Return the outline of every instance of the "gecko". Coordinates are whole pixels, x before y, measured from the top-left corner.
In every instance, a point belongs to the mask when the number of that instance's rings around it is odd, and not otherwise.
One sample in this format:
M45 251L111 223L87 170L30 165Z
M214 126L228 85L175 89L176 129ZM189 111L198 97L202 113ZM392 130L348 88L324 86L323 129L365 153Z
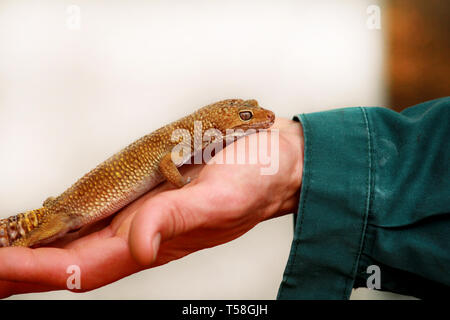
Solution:
M275 121L275 113L259 106L256 100L228 99L208 105L137 140L91 170L58 197L49 197L40 208L28 211L0 220L0 247L18 246L33 247L49 243L69 232L110 216L164 181L168 181L176 187L181 188L189 182L189 178L183 177L178 169L181 164L173 159L188 159L196 152L194 144L195 139L188 139L190 146L185 146L186 154L175 154L175 146L185 141L183 137L174 140L172 134L176 129L181 129L193 136L201 132L195 130L195 123L201 122L201 131L202 137L208 129L216 129L224 139L231 128L240 132L250 129L269 129ZM200 148L204 149L210 142L202 142Z

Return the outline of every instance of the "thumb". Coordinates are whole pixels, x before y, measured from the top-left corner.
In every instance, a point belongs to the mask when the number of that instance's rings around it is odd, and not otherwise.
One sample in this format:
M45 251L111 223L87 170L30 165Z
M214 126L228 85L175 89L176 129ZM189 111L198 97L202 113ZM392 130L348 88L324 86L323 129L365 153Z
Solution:
M129 240L130 252L137 263L147 266L153 263L156 259L159 247L161 242L175 237L183 233L191 230L204 222L202 220L205 215L200 213L201 208L198 207L198 197L195 196L196 186L189 186L181 189L164 192L150 199L144 203L134 217L130 227Z

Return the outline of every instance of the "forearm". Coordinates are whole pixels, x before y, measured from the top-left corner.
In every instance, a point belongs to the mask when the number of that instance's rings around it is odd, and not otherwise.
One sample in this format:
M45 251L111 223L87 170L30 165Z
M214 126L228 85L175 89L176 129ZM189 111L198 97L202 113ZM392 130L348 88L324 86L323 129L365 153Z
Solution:
M302 115L297 118L302 123L305 140L304 169L298 214L291 254L278 298L348 298L353 287L364 285L367 278L366 267L372 264L379 265L385 280L382 284L382 289L418 295L422 292L408 290L404 285L408 278L431 286L438 281L449 286L450 278L447 269L443 270L439 265L448 265L450 240L444 230L450 230L448 213L450 209L450 176L448 164L450 160L449 98L411 109L402 114L380 108L349 108Z

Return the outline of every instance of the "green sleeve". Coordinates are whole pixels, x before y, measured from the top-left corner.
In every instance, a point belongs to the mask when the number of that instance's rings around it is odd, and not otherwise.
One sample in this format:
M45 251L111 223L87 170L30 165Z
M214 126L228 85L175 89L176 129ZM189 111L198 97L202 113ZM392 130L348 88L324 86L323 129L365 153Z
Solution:
M366 286L367 278L373 274L366 269L373 264L379 267L381 290L390 291L425 298L450 294L450 96L416 105L399 113L385 108L371 107L356 107L299 115L294 118L302 123L305 139L304 168L298 213L294 217L294 237L290 254L278 295L278 299L348 299L353 288Z

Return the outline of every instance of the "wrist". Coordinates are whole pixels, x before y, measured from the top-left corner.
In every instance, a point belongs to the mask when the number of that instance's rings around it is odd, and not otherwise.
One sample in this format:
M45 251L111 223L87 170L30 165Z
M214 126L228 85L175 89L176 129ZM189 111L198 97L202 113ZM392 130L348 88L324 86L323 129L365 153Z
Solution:
M279 129L279 145L280 173L279 177L284 185L283 194L279 208L270 218L276 217L287 214L297 212L302 181L304 158L304 141L303 128L299 122L283 118L278 118L274 124L273 129Z

